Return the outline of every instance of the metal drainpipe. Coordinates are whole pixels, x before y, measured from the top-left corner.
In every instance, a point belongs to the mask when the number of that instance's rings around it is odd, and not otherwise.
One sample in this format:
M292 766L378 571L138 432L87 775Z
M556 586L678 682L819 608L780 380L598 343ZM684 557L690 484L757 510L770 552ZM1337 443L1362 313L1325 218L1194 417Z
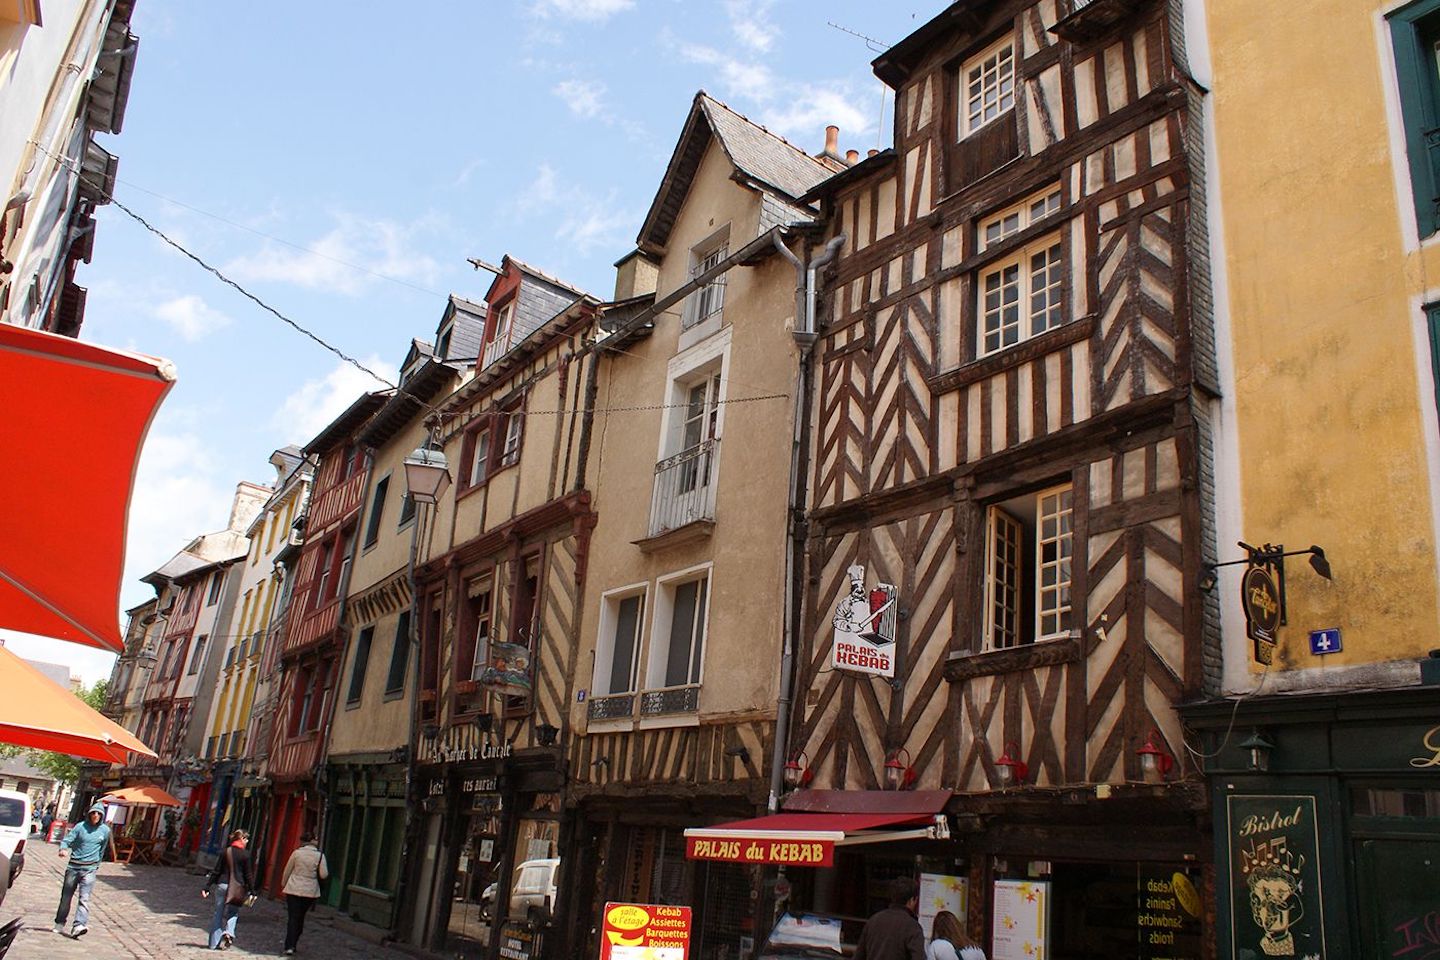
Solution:
M797 531L806 508L806 484L801 465L808 440L808 395L813 346L818 336L815 329L816 273L837 255L845 240L843 233L830 240L820 255L806 263L789 250L778 231L772 235L775 247L795 267L797 275L796 302L797 327L792 334L801 352L797 370L787 510L784 612L780 688L777 706L775 747L772 754L767 810L771 813L777 812L783 784L784 765L786 761L793 685L796 601L800 589L796 559Z

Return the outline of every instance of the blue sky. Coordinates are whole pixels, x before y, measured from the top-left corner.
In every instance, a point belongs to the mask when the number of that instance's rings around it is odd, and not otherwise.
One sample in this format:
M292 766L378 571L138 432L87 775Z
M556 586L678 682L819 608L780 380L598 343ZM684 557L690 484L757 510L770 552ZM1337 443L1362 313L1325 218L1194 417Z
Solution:
M939 0L487 0L415 3L139 0L132 25L141 45L122 134L100 140L120 160L116 198L285 314L386 375L393 375L412 337L430 339L450 292L480 300L491 278L466 262L511 254L606 299L613 289L613 262L630 250L696 91L705 91L813 153L822 147L827 122L841 126L841 147L864 150L890 144L892 102L868 67L876 51L826 21L892 44L946 6ZM279 445L304 442L373 382L268 315L110 206L101 212L93 261L77 278L90 291L82 339L171 358L180 374L146 441L132 506L123 599L128 607L154 594L138 580L196 535L223 527L236 482L273 479L266 457ZM66 644L15 638L9 643L24 656L67 662L88 681L108 675L111 657Z

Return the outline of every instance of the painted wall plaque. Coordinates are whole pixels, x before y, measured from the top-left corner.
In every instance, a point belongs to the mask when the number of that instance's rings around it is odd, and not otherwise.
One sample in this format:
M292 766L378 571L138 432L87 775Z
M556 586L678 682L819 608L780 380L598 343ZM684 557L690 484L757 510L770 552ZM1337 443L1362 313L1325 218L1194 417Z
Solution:
M1326 956L1315 797L1308 795L1233 795L1226 798L1226 810L1232 919L1232 955L1239 960L1258 960L1263 957L1293 957L1299 960L1323 960Z

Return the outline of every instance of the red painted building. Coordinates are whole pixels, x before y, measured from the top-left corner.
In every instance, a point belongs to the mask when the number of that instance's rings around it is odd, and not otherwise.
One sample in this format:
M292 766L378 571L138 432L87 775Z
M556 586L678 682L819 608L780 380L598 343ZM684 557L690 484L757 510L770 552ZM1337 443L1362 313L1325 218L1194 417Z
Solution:
M344 647L342 608L366 480L365 456L354 437L388 396L386 392L363 395L304 448L305 455L319 461L305 522L304 545L295 570L295 580L278 649L280 678L271 733L269 772L272 792L266 844L261 861L263 887L278 897L282 867L303 830L317 827L322 806L315 778L324 761L324 750L333 709L335 683Z

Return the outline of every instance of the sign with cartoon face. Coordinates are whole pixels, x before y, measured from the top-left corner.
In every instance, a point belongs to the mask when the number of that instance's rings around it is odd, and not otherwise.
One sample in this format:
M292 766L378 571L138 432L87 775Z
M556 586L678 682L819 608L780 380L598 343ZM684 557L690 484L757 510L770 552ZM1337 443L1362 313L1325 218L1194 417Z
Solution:
M1262 957L1322 958L1326 957L1315 801L1314 796L1258 796L1238 795L1227 797L1227 810L1232 919L1233 956L1242 960L1257 960Z
M848 569L851 587L849 594L839 602L832 620L834 635L832 666L839 669L890 677L895 676L895 644L897 613L897 599L895 586L879 582L868 591L865 586L865 567L853 564Z

